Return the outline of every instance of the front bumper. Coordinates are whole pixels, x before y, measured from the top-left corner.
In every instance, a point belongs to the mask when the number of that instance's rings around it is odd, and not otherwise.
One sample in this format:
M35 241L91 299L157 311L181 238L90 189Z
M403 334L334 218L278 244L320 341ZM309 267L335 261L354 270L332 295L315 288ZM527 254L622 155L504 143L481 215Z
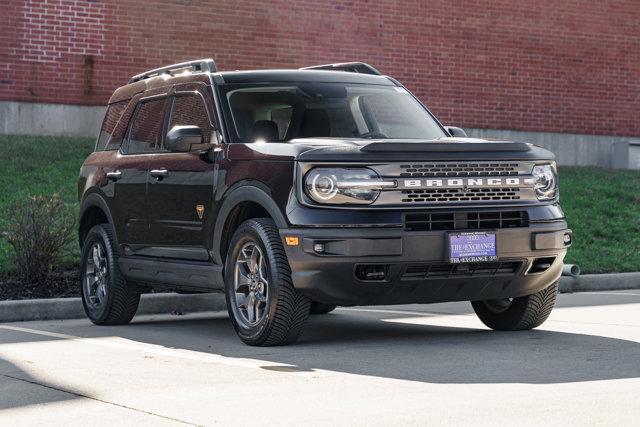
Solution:
M571 233L563 219L550 222L533 223L526 227L491 230L496 232L498 263L451 266L446 260L446 231L405 231L400 228L296 228L279 230L285 243L287 237L297 237L298 245L284 245L292 271L293 284L296 288L314 301L339 305L365 305L426 303L491 299L523 296L542 290L560 277L568 243L564 243L564 236ZM374 265L374 269L384 271L384 280L366 280L361 272ZM325 250L318 254L315 249L316 244L322 244Z

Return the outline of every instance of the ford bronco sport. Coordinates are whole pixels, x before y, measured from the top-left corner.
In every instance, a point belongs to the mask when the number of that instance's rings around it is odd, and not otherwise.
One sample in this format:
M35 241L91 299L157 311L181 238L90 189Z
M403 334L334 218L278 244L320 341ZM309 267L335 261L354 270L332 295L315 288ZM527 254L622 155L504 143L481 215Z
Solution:
M138 74L112 94L94 152L83 163L79 179L82 300L89 319L97 324L125 324L135 316L141 293L153 288L181 292L225 292L230 319L241 340L250 345L282 345L297 340L310 314L326 313L339 306L470 301L477 315L488 327L499 330L525 330L543 324L554 304L564 257L572 236L560 207L554 154L528 143L470 139L461 128L443 126L401 83L364 63L331 64L296 70L218 72L211 59L173 65Z

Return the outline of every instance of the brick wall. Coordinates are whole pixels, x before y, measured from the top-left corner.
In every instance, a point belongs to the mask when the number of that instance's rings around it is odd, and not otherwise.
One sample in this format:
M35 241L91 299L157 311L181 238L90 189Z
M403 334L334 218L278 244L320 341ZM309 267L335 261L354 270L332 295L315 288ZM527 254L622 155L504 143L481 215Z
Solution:
M158 66L200 57L214 57L220 69L295 67L319 63L356 60L366 61L399 79L422 99L443 122L467 127L613 135L640 135L640 0L535 0L349 1L297 0L275 1L254 0L218 1L174 0L161 1L47 0L3 0L0 18L0 100L96 105L104 104L113 90L127 81L131 75Z

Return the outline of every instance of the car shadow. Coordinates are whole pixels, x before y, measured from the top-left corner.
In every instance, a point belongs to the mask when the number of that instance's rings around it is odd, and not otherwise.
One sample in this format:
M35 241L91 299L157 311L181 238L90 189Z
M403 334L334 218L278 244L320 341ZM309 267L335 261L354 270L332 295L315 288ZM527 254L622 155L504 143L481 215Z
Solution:
M249 347L240 342L225 312L182 315L137 316L129 326L94 327L88 320L54 321L24 323L16 325L46 332L42 335L3 329L0 335L0 345L64 339L68 337L103 338L116 337L136 343L156 345L160 347L257 361L261 369L281 373L326 371L437 384L552 384L621 379L640 378L640 342L588 334L553 331L543 329L517 332L493 332L481 326L466 303L429 306L377 307L373 309L339 309L327 315L311 316L304 334L296 344L280 347ZM3 358L0 350L0 410L9 408L78 398L72 391L31 377L28 372ZM640 298L621 296L629 302L637 303ZM594 302L592 298L583 300L587 306ZM561 302L561 307L575 307Z
M453 327L429 324L429 319L440 317L432 315L421 317L421 324L397 323L393 319L406 316L386 316L382 319L341 310L328 315L312 317L305 333L298 343L283 347L249 347L239 341L226 315L220 314L208 318L168 320L141 320L131 327L100 331L106 335L116 331L118 336L137 341L175 348L239 358L253 358L289 367L284 371L298 370L303 371L323 370L431 383L514 383L547 384L630 378L640 378L640 343L601 336L541 330L510 332L497 332L484 329Z

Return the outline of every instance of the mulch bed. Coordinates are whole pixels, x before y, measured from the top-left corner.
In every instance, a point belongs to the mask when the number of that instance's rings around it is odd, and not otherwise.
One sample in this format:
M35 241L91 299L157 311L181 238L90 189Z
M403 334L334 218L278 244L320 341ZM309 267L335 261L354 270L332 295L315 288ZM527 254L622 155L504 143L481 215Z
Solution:
M57 298L80 297L80 274L77 266L55 270L49 273L46 278L33 282L24 282L17 278L6 273L0 273L0 301L5 300L19 300L45 298Z

